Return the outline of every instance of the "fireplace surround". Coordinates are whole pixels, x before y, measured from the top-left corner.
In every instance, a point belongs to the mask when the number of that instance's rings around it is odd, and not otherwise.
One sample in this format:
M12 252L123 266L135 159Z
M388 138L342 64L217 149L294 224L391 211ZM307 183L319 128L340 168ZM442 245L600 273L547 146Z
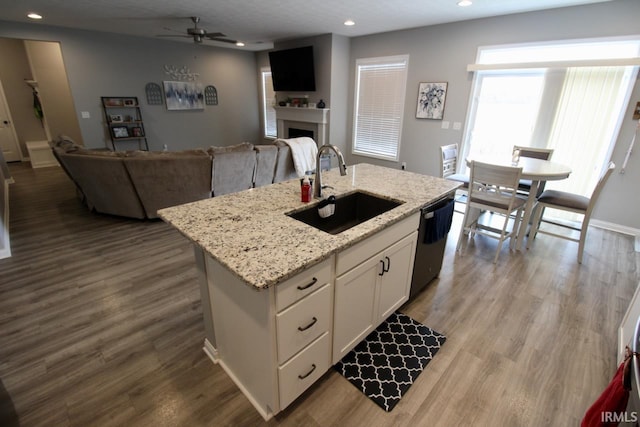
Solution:
M329 121L329 109L306 108L292 107L282 107L276 106L277 133L278 138L286 138L290 137L289 130L291 128L313 133L315 142L320 146L327 144L327 128ZM307 136L305 135L296 135L299 136Z

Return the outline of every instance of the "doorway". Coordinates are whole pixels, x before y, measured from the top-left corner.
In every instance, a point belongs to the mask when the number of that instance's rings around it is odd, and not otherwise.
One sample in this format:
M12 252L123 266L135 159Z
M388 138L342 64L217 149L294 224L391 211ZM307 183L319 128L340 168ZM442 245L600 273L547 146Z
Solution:
M5 151L5 156L8 161L26 160L29 156L27 142L37 142L48 141L61 134L67 135L82 145L82 136L63 58L60 43L55 41L24 40L0 37L0 56L4 59L0 63L0 81L4 88L4 106L11 118L10 123L18 145L17 156L9 157ZM41 107L41 115L36 107Z
M22 161L22 157L17 135L13 126L13 123L6 99L4 90L1 80L0 83L0 148L6 162Z

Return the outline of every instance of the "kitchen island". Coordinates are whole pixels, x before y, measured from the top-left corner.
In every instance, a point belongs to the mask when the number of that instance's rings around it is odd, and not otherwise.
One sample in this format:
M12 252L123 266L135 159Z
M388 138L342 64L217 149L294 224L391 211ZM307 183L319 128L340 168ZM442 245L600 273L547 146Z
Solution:
M205 350L212 360L221 365L266 420L281 411L405 301L408 297L414 259L420 208L451 195L460 184L438 178L366 164L349 166L347 176L340 176L336 169L323 173L325 195L334 194L338 197L358 191L398 202L399 206L335 235L327 233L286 215L318 204L317 200L307 203L300 202L300 182L293 180L160 210L158 215L193 242L199 272L205 328Z

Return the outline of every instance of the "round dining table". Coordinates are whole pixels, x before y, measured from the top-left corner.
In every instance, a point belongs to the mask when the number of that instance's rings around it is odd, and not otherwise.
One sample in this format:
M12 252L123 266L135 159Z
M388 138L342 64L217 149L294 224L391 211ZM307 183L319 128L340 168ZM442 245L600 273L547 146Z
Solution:
M467 165L473 160L484 163L493 164L501 166L509 166L522 167L522 172L521 179L526 180L531 180L531 185L523 214L522 223L518 235L516 243L516 248L520 250L527 232L527 228L532 215L536 200L538 189L542 182L566 179L572 171L570 167L560 163L549 160L543 160L535 158L521 157L514 163L511 157L506 158L494 157L473 156L466 159Z

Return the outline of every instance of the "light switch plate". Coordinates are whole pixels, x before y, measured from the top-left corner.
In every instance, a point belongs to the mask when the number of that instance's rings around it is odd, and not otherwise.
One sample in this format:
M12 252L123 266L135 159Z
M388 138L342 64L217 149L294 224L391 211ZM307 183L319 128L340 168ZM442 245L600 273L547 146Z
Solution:
M453 130L460 130L461 128L461 122L454 122L453 125Z
M448 121L442 121L441 128L444 129L449 129L450 122Z
M81 113L81 117L84 119L89 119L90 117L90 113L87 111L82 111Z

